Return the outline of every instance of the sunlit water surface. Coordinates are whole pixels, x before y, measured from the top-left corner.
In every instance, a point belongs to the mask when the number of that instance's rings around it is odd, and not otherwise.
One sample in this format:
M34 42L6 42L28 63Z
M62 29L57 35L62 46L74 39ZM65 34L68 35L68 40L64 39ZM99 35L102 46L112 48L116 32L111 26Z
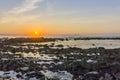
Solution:
M109 49L120 48L120 40L70 40L68 41L62 41L50 42L36 43L29 43L32 44L44 44L51 45L53 43L56 45L62 44L64 47L64 48L71 47L76 47L84 49L93 48L99 47L103 47L107 49Z

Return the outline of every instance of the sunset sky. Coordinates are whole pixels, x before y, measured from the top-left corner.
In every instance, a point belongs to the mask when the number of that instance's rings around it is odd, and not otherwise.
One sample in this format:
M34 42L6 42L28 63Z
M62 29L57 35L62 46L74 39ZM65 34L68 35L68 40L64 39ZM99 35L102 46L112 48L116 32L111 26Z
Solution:
M35 32L37 32L42 35L83 35L81 36L91 35L95 36L95 35L99 36L103 36L107 35L112 36L119 36L120 34L120 0L0 0L0 34L8 34L25 35L29 35Z

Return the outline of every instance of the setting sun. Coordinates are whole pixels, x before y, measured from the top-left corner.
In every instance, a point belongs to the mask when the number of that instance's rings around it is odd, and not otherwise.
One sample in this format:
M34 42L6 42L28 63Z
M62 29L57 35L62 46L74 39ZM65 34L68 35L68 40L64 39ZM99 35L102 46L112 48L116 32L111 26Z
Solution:
M39 35L38 34L37 30L35 33L34 31L35 35Z
M37 37L41 35L38 31L33 31L35 32L31 32L31 36Z
M30 29L29 31L29 35L35 37L40 37L44 35L44 34L42 33L46 32L42 29L37 29L37 27L35 31L35 29ZM43 31L44 31L44 32L43 32Z

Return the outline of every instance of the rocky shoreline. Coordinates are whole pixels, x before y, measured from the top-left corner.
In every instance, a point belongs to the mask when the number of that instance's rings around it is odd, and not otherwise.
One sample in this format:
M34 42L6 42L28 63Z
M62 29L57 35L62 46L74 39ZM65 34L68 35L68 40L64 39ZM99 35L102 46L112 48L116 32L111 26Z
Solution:
M64 47L62 44L57 45L57 46L53 43L49 45L45 44L32 44L20 43L18 40L18 43L13 41L13 43L8 39L4 39L6 40L2 40L0 44L0 77L6 79L10 79L15 80L13 79L24 80L115 80L120 79L120 48L112 49L106 49L103 47L92 48L86 49L79 48L75 47L71 47L65 48ZM52 42L56 41L56 40L51 39L54 41ZM47 41L46 39L45 43Z

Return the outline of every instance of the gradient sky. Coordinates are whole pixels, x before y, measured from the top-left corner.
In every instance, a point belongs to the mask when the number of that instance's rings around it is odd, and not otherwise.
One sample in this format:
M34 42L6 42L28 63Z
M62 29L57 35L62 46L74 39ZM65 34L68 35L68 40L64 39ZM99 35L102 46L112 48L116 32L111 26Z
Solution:
M120 32L120 0L1 0L0 3L0 34L11 34L28 35L33 32L38 31L40 34L45 35L86 35L91 35L96 36L94 35L102 36L100 35L115 36L119 36Z

